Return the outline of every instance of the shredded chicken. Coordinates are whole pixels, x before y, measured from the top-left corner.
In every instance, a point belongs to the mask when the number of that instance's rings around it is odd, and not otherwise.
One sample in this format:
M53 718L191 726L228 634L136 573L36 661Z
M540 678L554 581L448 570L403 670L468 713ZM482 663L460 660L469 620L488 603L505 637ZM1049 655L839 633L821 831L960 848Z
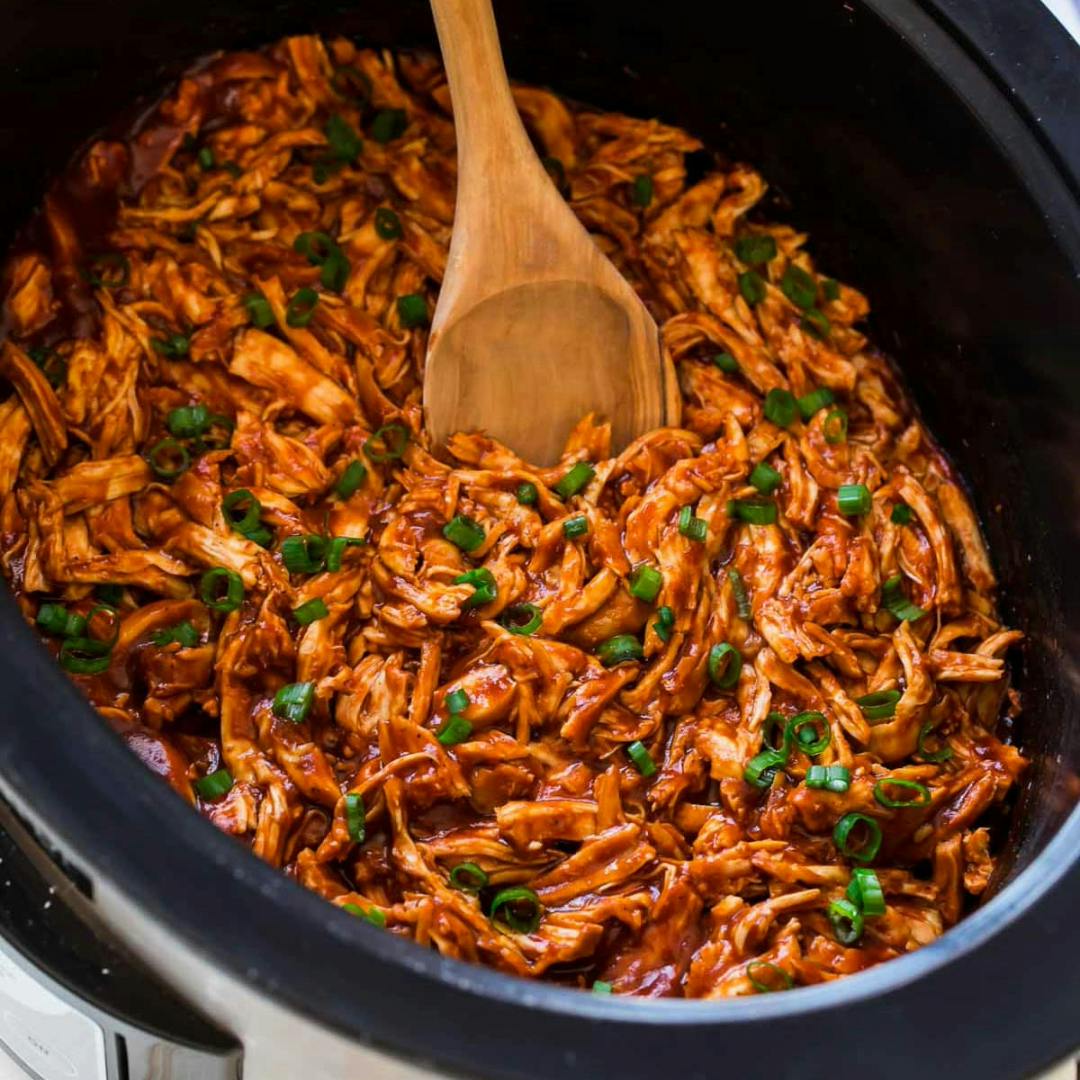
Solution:
M3 274L0 429L3 568L25 614L110 725L201 815L332 903L444 955L619 994L718 997L830 980L922 946L958 919L994 874L993 843L981 817L1008 796L1026 762L994 732L1008 693L1006 652L1021 636L998 623L990 559L961 483L914 413L889 362L859 331L867 299L816 270L803 235L760 215L766 182L748 165L702 167L701 143L673 126L570 106L543 89L516 89L522 116L567 201L654 312L684 393L684 426L648 432L616 455L605 418L583 417L557 466L538 468L478 431L433 448L422 425L420 398L427 329L448 255L455 185L454 137L444 76L434 59L297 36L262 52L223 55L193 70L126 141L98 141L50 193Z

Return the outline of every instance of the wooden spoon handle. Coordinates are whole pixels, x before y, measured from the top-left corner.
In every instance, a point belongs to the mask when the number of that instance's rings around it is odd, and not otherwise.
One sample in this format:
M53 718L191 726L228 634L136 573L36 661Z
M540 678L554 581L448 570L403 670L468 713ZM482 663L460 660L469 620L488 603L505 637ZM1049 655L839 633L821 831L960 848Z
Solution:
M548 179L517 113L504 65L491 0L430 0L451 94L458 147L459 187L469 193L469 203L481 206L493 199L511 199L519 205L524 194Z

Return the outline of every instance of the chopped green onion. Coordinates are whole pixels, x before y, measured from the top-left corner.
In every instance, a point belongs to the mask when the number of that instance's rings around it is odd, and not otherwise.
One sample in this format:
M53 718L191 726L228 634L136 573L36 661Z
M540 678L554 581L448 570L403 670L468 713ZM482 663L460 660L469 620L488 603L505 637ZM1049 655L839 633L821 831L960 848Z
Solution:
M750 234L739 238L735 243L734 250L737 258L742 262L750 266L759 266L772 260L777 255L777 246L774 238L768 234Z
M678 518L678 530L680 534L695 542L704 542L708 535L708 527L705 520L694 516L692 506L683 506L680 511Z
M771 786L777 769L787 761L786 753L773 749L766 749L755 755L744 768L743 777L746 782L760 789L765 789Z
M649 778L657 772L657 767L648 750L642 742L638 740L631 743L626 747L626 752L641 775L645 778Z
M730 568L727 573L728 581L730 582L738 616L743 619L750 619L752 612L749 597L742 576L736 568Z
M188 337L178 334L174 334L164 339L155 338L150 340L153 349L161 355L171 358L180 358L185 356L189 353L190 341Z
M828 387L820 387L797 399L797 403L800 413L805 421L809 421L818 410L833 404L835 400L834 394Z
M837 300L840 294L840 285L835 279L827 278L821 281L822 292L826 300L831 302Z
M375 212L374 221L374 227L377 234L380 238L388 241L402 238L403 231L399 217L393 209L386 207L378 207Z
M60 648L59 660L62 667L70 673L86 675L99 674L107 670L111 663L111 644L87 637L66 638Z
M881 828L875 819L864 814L853 812L846 814L838 820L833 832L834 842L842 855L856 862L869 863L876 857L882 842ZM865 838L856 847L849 843L852 838L851 834L861 826L865 833Z
M449 714L452 715L463 713L468 706L470 702L468 695L463 689L457 688L446 695L444 699L444 704Z
M42 604L38 612L36 621L38 626L46 632L54 635L75 638L83 636L85 632L87 620L84 616L68 612L64 605L48 602Z
M176 439L166 438L155 444L146 454L146 459L155 475L162 480L172 480L178 477L190 467L190 456L187 450Z
M410 433L408 428L401 424L396 423L380 427L364 444L364 452L372 462L379 464L402 458L410 439Z
M334 537L329 540L326 550L325 569L329 572L337 572L341 570L344 553L347 548L363 546L366 542L363 538L347 537Z
M629 579L629 590L632 596L648 603L654 602L663 585L663 576L659 571L644 562L634 569Z
M94 596L102 602L110 606L115 608L119 606L123 599L123 587L116 584L103 584L95 587L94 592Z
M612 637L601 643L596 650L596 654L605 667L610 667L626 661L635 661L644 659L644 652L641 644L635 636L627 634L620 634Z
M261 330L273 326L276 321L272 307L265 297L257 293L251 293L244 296L242 303L246 307L250 323Z
M635 206L646 207L652 202L654 193L654 183L652 177L647 174L640 174L633 179L631 190L631 199Z
M93 286L112 290L122 288L128 284L130 273L130 263L124 255L114 252L106 252L92 257L83 271L84 276Z
M850 772L847 767L840 765L833 765L825 766L816 764L809 767L806 774L805 781L807 788L825 790L836 793L842 793L848 791L850 787Z
M797 405L795 397L790 391L775 386L765 395L763 410L765 418L780 427L788 427L796 417Z
M888 719L895 715L896 706L902 696L900 691L894 689L880 691L864 695L855 699L855 703L859 706L865 718L872 721Z
M450 872L449 879L450 885L458 890L470 893L478 893L489 884L489 875L480 867L476 864L471 862L466 862L456 865Z
M397 138L405 131L408 123L406 114L403 109L383 109L376 114L372 122L370 130L371 137L377 142L384 145Z
M785 764L790 756L790 744L789 733L787 729L787 719L783 713L774 710L768 713L762 729L762 745L769 749L775 750L782 753ZM779 746L775 744L774 737L778 730L781 737Z
M874 799L883 806L894 809L913 808L920 808L928 806L931 801L931 792L926 786L918 782L899 778L885 777L876 782L873 791ZM888 793L889 788L899 789L899 791L912 792L914 796L908 799L902 798L895 798Z
M470 517L458 514L442 528L442 535L461 550L467 553L474 551L484 543L485 537L484 529L474 520Z
M779 486L782 480L781 474L763 461L756 464L749 477L749 483L764 495L769 495Z
M291 573L316 573L323 569L325 563L326 541L322 536L310 534L309 535L288 537L281 544L281 555L286 568Z
M816 299L816 285L813 277L803 269L793 264L789 264L781 278L780 287L786 297L796 306L805 310L813 307Z
M901 587L901 577L898 573L885 582L882 587L882 602L884 607L896 618L901 621L914 621L924 616L926 612L905 597Z
M55 389L63 385L67 376L67 361L58 351L50 346L41 346L29 349L27 353L36 366L41 370L49 384Z
M563 524L564 535L571 540L587 534L589 526L588 519L585 515L577 515L566 520Z
M840 486L837 495L837 504L841 513L848 516L861 516L869 513L872 506L872 499L870 491L865 484L845 484Z
M360 844L364 843L366 832L366 813L362 795L357 793L350 793L345 796L345 815L347 831L350 838L354 843Z
M746 303L752 307L763 301L768 293L764 279L756 271L750 270L739 274L737 280L739 290Z
M898 525L905 526L911 523L914 517L911 507L903 503L898 503L893 506L890 517L891 522Z
M351 903L342 904L342 910L380 929L386 928L386 916L382 911L374 907L366 910L358 905Z
M493 899L489 911L489 916L493 920L499 917L514 931L522 933L532 933L539 926L543 912L543 906L537 894L528 888L517 886L501 890Z
M203 433L209 425L210 417L208 408L204 405L198 405L181 407L170 411L166 419L166 423L171 434L179 438L193 438Z
M596 980L592 985L591 989L594 994L605 995L611 995L613 991L612 983L601 980Z
M351 265L346 257L338 250L328 258L322 265L320 280L325 289L339 293L343 291L351 271Z
M756 992L761 993L791 990L794 984L792 977L783 969L774 963L763 961L753 961L746 966L746 975Z
M335 492L341 499L348 499L357 491L365 479L367 471L363 463L357 459L353 459L348 464L339 478L335 486Z
M200 595L205 604L213 610L226 613L238 609L243 600L244 594L243 582L239 574L223 567L216 567L202 574L199 586Z
M770 501L754 499L729 500L727 507L728 515L750 524L757 525L766 525L773 524L777 521L778 513L776 504Z
M444 746L455 746L465 741L471 736L473 729L471 723L459 715L455 714L449 717L436 736L438 742Z
M848 418L846 412L840 408L835 408L828 413L822 424L822 432L827 443L832 446L846 441L848 430Z
M398 297L396 303L397 314L402 327L406 329L412 329L426 324L428 319L428 311L426 301L422 295L414 293Z
M846 890L846 897L865 916L870 917L884 915L886 908L883 891L879 880L875 872L868 868L856 868L852 870L851 880Z
M197 154L197 160L199 165L203 171L208 171L214 168L216 163L213 151L210 147L202 147Z
M289 301L286 310L286 322L288 326L295 328L302 328L307 326L312 320L319 301L318 295L313 288L305 287L298 290Z
M293 248L296 252L305 256L310 264L314 266L324 266L328 260L340 253L340 248L332 237L323 232L302 232L294 239Z
M293 616L302 627L327 617L329 612L325 602L320 598L315 598L302 604L293 610Z
M801 328L821 340L827 339L831 331L831 323L827 316L816 307L811 307L805 311L800 323Z
M941 763L950 759L953 755L952 748L946 745L935 751L928 751L924 746L925 737L933 731L933 721L927 721L920 729L917 745L917 752L924 761L931 763Z
M314 698L314 682L310 681L288 684L279 689L275 695L273 703L273 713L280 718L295 724L299 724L305 720L311 708Z
M797 714L788 721L785 731L785 742L786 746L798 745L801 750L809 756L815 756L823 752L828 746L831 740L831 732L825 717L821 712L808 711ZM822 732L820 737L817 733L819 724ZM809 731L809 738L803 733Z
M713 356L712 361L717 368L726 373L733 374L740 372L740 367L736 359L729 352L723 352Z
M669 642L675 622L675 616L672 608L666 605L661 607L657 610L658 620L652 625L658 637L665 643Z
M535 484L528 482L523 482L518 487L516 491L516 497L519 504L524 505L535 505L538 501L538 490Z
M340 115L334 114L329 119L326 125L325 132L331 155L340 162L353 163L361 152L363 144L361 138L348 122Z
M737 685L742 668L743 662L741 654L734 646L726 642L712 646L708 655L707 668L710 681L720 689L730 689Z
M827 914L837 941L844 946L854 946L862 936L864 928L864 922L863 915L855 904L846 899L839 899L831 902L828 907Z
M554 493L563 499L570 498L585 488L595 475L595 468L589 462L578 462L565 474L553 488Z
M221 768L194 781L193 786L197 794L203 799L209 801L215 800L225 795L232 789L234 782L232 777L227 769Z
M520 603L508 607L499 617L498 621L500 625L511 633L522 636L530 636L540 629L542 622L543 614L541 609L533 604L525 603Z
M490 570L481 567L469 571L458 576L453 579L453 584L463 584L472 586L474 590L473 595L466 600L462 606L466 608L482 606L491 602L497 597L497 585L494 577Z
M154 645L161 647L174 643L178 643L185 648L193 648L199 644L199 633L190 622L185 620L172 627L160 629L152 633L151 640Z
M252 492L246 489L237 489L226 496L221 505L223 514L230 527L242 535L247 536L259 527L262 509L261 505ZM233 512L237 509L241 510L241 516L237 518Z

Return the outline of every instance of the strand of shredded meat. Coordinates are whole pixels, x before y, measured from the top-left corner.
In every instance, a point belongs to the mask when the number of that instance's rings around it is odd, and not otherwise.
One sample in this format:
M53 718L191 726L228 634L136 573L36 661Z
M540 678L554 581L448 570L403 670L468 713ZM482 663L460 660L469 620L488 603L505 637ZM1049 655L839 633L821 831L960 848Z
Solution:
M1014 701L1003 658L1020 636L998 623L991 565L965 491L913 412L892 368L856 327L869 310L862 294L817 272L800 233L759 216L766 183L749 167L708 157L694 137L662 123L570 107L545 90L516 88L518 107L570 205L654 312L684 393L683 427L651 431L616 454L603 418L583 417L556 467L538 468L481 433L460 433L443 452L428 445L419 405L428 321L445 267L455 198L455 145L445 77L434 59L297 36L259 53L224 54L196 68L133 133L95 142L53 189L5 267L1 368L11 388L0 408L2 566L30 622L50 603L84 617L106 600L118 613L104 670L72 675L108 722L199 814L327 900L448 956L616 993L712 997L754 993L765 976L800 986L833 979L919 947L941 934L986 886L995 865L984 813L1005 798L1025 763L994 731ZM846 945L832 917L856 866L833 830L851 812L872 817L883 835L873 866L887 905ZM813 757L796 737L783 763L747 780L776 722L819 711L828 745ZM361 540L297 573L284 564L282 543L303 536ZM203 405L215 432L155 454L177 409ZM244 598L232 611L200 583L214 567L237 574ZM902 780L927 796L893 808L875 795L883 779ZM311 684L313 704L298 714L273 703L286 685ZM848 769L845 791L806 786L813 766ZM764 405L822 392L825 406L784 417ZM709 662L726 643L743 659L733 686ZM258 501L257 529L222 504L234 492ZM468 552L444 530L459 515L482 537ZM661 577L651 601L629 591L643 564ZM865 484L869 509L841 509L840 488ZM857 699L889 690L898 701L883 719ZM532 890L532 905L492 904L508 886ZM573 464L589 463L583 488L559 495ZM748 482L760 462L778 474L773 492ZM297 238L311 232L330 238L310 259ZM623 634L637 644L612 657L610 640ZM56 629L41 636L54 653L67 643Z

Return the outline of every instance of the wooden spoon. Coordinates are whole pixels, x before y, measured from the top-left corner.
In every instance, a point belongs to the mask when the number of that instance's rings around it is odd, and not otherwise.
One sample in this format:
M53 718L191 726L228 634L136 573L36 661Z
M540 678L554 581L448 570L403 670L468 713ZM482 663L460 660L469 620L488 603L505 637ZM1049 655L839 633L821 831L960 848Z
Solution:
M626 280L606 258L567 205L536 154L516 110L503 63L490 0L431 0L454 108L459 172L454 227L446 274L431 327L423 394L428 426L436 446L458 431L485 430L533 463L554 464L573 425L591 410L611 420L616 452L645 430L679 422L680 400L671 364L662 360L656 324Z

